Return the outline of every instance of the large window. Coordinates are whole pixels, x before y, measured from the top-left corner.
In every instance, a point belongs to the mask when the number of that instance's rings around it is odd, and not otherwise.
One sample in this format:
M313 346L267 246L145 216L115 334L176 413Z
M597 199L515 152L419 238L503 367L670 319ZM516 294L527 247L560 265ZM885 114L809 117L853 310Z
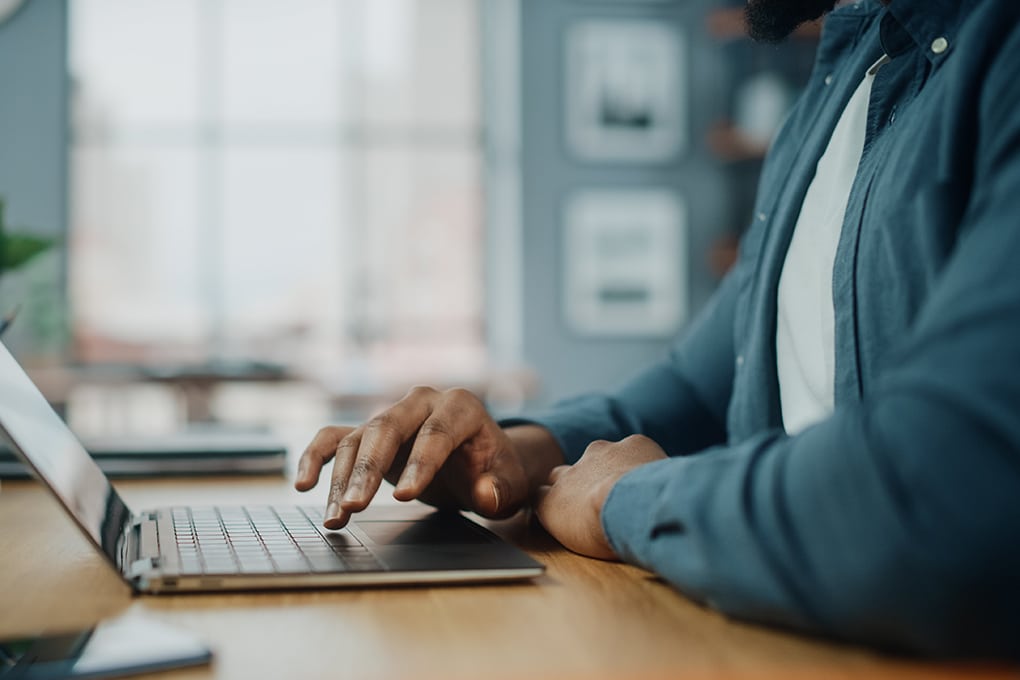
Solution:
M82 361L192 362L226 358L274 361L359 389L358 381L398 382L471 376L484 366L482 152L478 0L74 0L70 25L73 116L70 289L76 353Z

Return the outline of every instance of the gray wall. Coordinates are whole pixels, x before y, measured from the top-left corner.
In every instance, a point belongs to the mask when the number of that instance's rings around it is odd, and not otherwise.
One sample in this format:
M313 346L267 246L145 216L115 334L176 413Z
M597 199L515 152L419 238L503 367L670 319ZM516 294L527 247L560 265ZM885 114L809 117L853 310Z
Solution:
M720 106L724 78L719 47L703 34L705 1L661 2L652 3L561 0L522 0L520 22L521 50L521 231L523 270L523 333L521 339L523 361L537 371L543 387L537 402L543 403L586 390L612 388L641 367L662 357L672 339L609 339L578 337L566 326L562 305L563 241L562 213L565 199L573 189L640 186L673 187L686 199L689 219L689 307L692 313L702 306L716 285L704 255L712 239L726 224L723 178L703 144L704 133ZM569 157L563 135L564 33L573 20L601 16L651 17L683 28L687 39L690 86L688 148L676 162L649 166L579 162Z
M67 8L65 0L32 0L0 27L0 193L6 200L7 223L20 230L64 238L67 232L68 125ZM62 350L62 334L51 332L63 316L65 281L60 251L43 256L26 274L30 281L18 281L18 276L6 277L0 290L0 314L5 314L19 301L24 307L7 340L16 348L20 346L28 353L35 354ZM46 308L40 311L33 301L41 301ZM50 333L43 344L39 333Z
M67 219L67 173L68 97L66 30L66 3L62 0L35 0L28 3L7 22L0 26L0 194L6 198L8 218L14 224L49 234L65 234Z

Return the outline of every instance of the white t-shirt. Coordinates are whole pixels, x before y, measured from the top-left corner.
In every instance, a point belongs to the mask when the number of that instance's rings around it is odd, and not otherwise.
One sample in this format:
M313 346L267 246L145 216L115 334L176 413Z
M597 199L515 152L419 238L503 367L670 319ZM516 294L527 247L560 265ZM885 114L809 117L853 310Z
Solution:
M815 175L807 191L786 256L778 287L776 348L780 398L784 426L787 433L794 434L830 415L834 407L835 358L832 286L833 264L851 190L863 152L870 96L875 74L888 59L884 57L869 69L848 103L817 166Z

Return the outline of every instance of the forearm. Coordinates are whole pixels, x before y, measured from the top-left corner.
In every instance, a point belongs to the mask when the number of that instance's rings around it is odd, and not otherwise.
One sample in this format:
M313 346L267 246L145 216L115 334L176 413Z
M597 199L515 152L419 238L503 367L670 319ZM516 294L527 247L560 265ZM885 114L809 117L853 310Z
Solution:
M635 434L645 435L654 440L671 456L690 454L726 440L725 419L733 381L733 319L737 277L731 274L685 335L663 360L640 373L614 392L588 394L562 402L543 412L503 421L504 427L528 424L539 425L552 433L565 460L570 463L576 462L590 442L598 439L616 441Z

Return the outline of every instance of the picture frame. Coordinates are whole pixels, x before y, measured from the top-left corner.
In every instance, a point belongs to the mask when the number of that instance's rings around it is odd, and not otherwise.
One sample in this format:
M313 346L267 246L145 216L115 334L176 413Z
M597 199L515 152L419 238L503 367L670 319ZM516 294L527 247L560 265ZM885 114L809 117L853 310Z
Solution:
M678 331L688 315L688 222L685 200L668 189L590 189L578 191L568 197L564 210L564 309L567 326L578 335L609 337L670 337Z
M565 42L564 96L565 136L569 150L578 159L597 162L658 163L674 160L684 151L688 143L686 39L680 27L644 19L597 19L579 20L568 27Z

